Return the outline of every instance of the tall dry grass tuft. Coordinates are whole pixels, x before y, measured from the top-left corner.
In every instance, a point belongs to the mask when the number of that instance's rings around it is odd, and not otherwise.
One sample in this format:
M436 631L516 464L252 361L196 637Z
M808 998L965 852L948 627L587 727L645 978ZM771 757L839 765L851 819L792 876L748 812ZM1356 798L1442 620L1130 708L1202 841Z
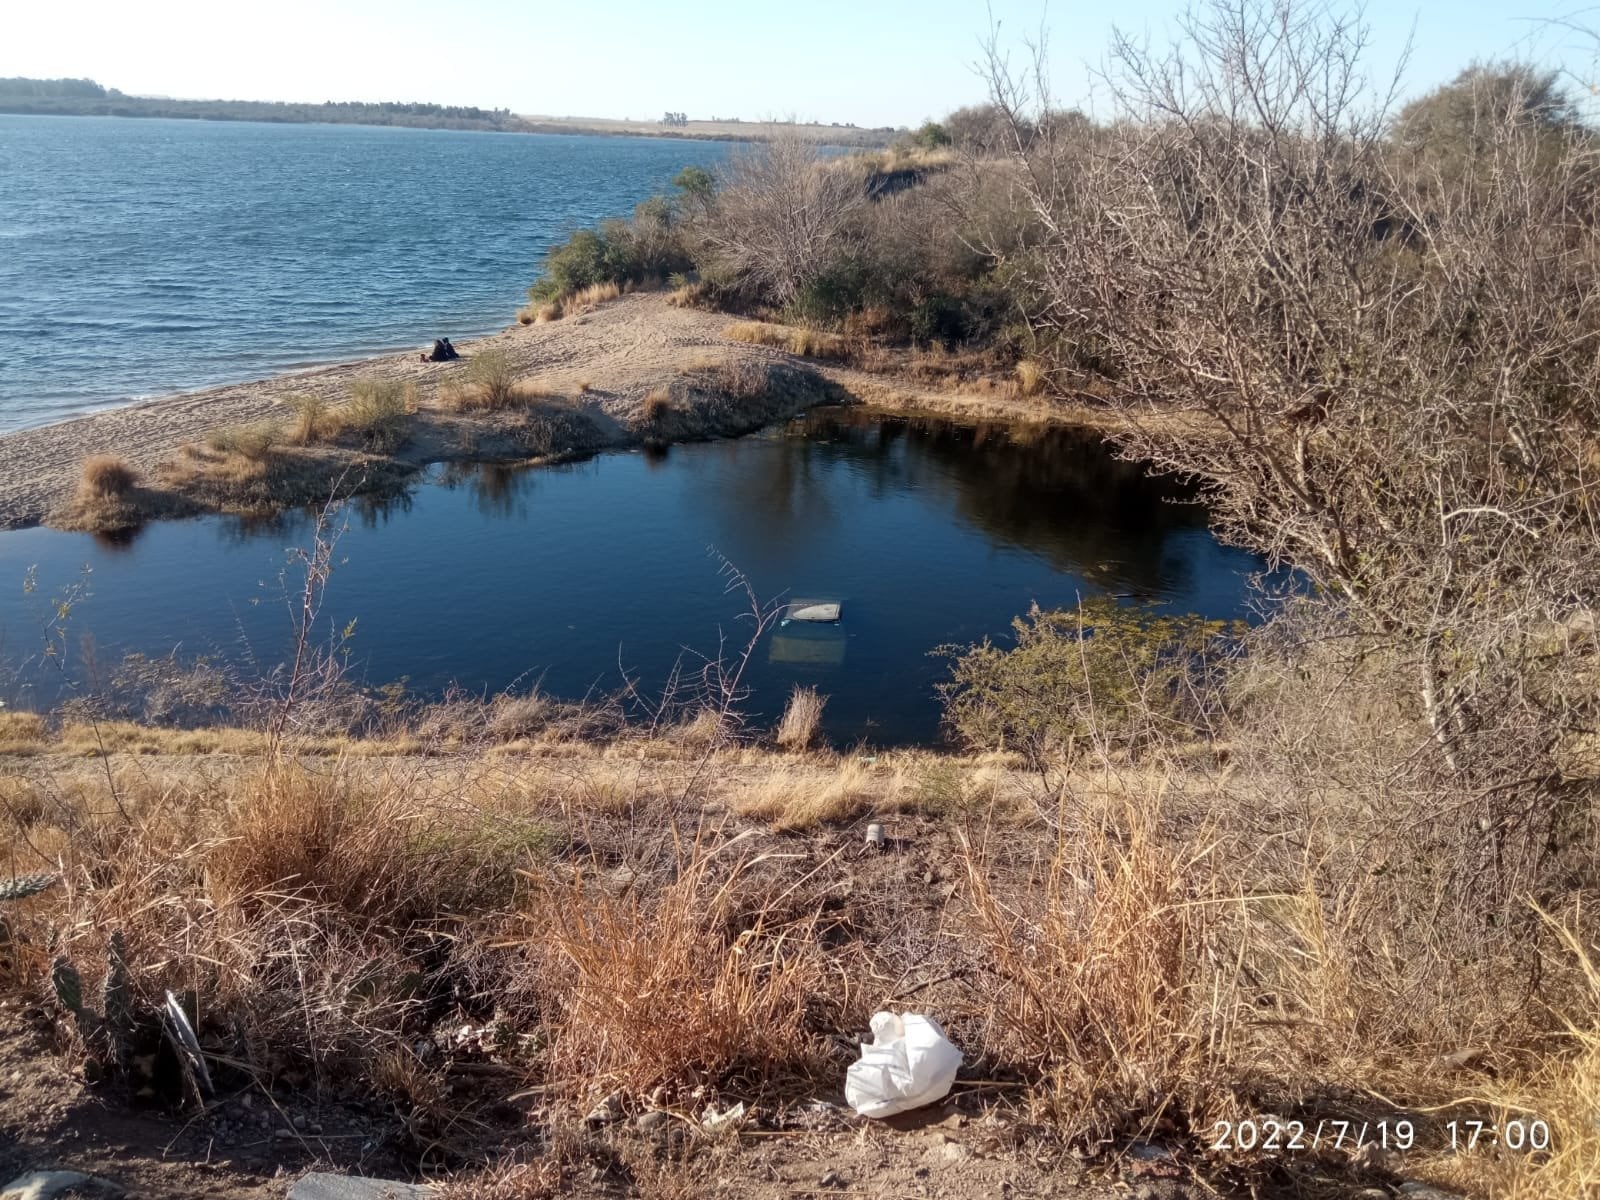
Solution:
M207 434L206 441L209 447L216 452L258 463L266 460L284 440L283 427L276 422L264 421L254 423L223 427Z
M779 746L792 750L805 750L812 746L818 736L826 698L820 695L815 688L796 686L792 691L775 733L775 740Z
M299 446L312 445L322 440L331 433L333 424L329 419L329 405L320 395L313 393L298 393L285 398L284 402L294 414L294 422L289 435L292 441Z
M531 303L518 311L517 318L520 324L544 324L588 312L622 295L624 288L616 282L599 282L565 293L548 301Z
M86 458L81 467L78 494L82 501L109 501L121 499L136 484L137 476L133 469L119 456L104 454Z
M350 399L328 415L334 434L352 434L361 439L367 448L379 453L390 453L404 443L409 434L410 416L417 408L415 387L403 381L378 378L365 378L354 380L350 386Z
M1015 374L1019 391L1024 396L1036 396L1043 390L1047 377L1044 368L1036 361L1024 359L1016 364Z
M672 411L672 399L670 387L656 387L648 392L643 398L641 411L643 420L647 423L653 424L658 423Z
M604 1095L617 1089L640 1097L659 1087L725 1083L741 1074L769 1081L808 1074L823 1059L822 1046L806 1026L806 1013L826 992L826 971L813 918L780 917L773 889L754 878L760 859L729 861L730 842L717 851L696 848L669 884L652 893L636 884L613 890L584 875L568 883L549 881L533 893L526 913L535 945L551 955L542 975L556 1007L550 1062L552 1074Z
M1600 965L1596 964L1592 946L1570 926L1546 918L1560 940L1561 950L1582 972L1584 987L1565 1016L1569 1046L1541 1060L1531 1073L1494 1083L1487 1092L1494 1111L1483 1115L1495 1128L1509 1132L1515 1124L1518 1140L1545 1137L1532 1126L1537 1120L1548 1132L1549 1153L1511 1152L1484 1142L1474 1152L1441 1164L1439 1173L1454 1184L1482 1187L1501 1200L1554 1200L1595 1195L1600 1189L1600 1068Z
M970 905L961 930L980 956L987 1050L1006 1061L1024 1064L1038 1083L1036 1094L1065 1137L1090 1139L1139 1133L1155 1113L1202 1115L1228 1097L1227 1059L1236 1035L1235 983L1225 962L1218 970L1209 958L1223 912L1218 867L1210 841L1203 836L1175 845L1159 831L1160 806L1148 798L1129 799L1058 834L1053 854L1021 879L1003 880L990 848L963 839L962 860Z
M502 350L480 350L473 354L467 370L468 381L476 390L480 399L479 407L491 411L508 407L515 398L516 373L511 358Z

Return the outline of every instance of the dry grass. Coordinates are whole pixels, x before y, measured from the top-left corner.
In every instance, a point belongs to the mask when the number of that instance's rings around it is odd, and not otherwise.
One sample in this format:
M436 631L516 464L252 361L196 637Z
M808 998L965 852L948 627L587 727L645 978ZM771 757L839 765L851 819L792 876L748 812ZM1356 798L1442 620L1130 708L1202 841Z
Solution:
M473 354L468 364L467 377L481 399L481 407L491 410L507 407L515 397L516 374L511 359L504 351L490 350L479 350Z
M663 420L672 411L672 398L670 389L666 387L658 387L649 391L643 398L641 411L643 419L646 423L655 424Z
M685 284L672 290L666 297L667 303L675 307L690 308L708 307L712 291L710 285L699 281Z
M679 869L675 880L650 897L628 888L620 893L581 874L569 884L547 884L531 896L527 913L541 952L552 956L559 1004L550 1063L556 1076L577 1081L589 1099L617 1090L641 1097L660 1087L688 1089L699 1083L723 1084L754 1072L767 1079L805 1075L825 1059L815 1035L806 1030L805 1011L824 994L825 970L812 917L786 917L775 897L754 878L760 859L733 858L734 842L715 851L697 849Z
M206 435L207 446L218 453L259 463L265 461L284 441L284 429L278 422L258 422L247 424L223 427Z
M1047 376L1043 367L1035 361L1025 359L1016 364L1015 375L1019 391L1024 396L1036 396L1042 391L1047 380Z
M549 302L524 306L516 313L520 324L543 324L586 313L634 289L624 287L614 282L593 284L578 290L564 294Z
M870 811L889 811L899 806L898 778L889 774L876 781L868 767L855 760L846 760L822 776L810 771L774 770L746 783L732 800L732 808L741 815L764 820L778 833L851 822Z
M987 1028L1001 1041L991 1047L1009 1061L1026 1062L1043 1085L1039 1095L1053 1122L1089 1139L1138 1133L1151 1113L1175 1108L1202 1125L1230 1098L1227 1052L1237 1039L1238 984L1225 961L1218 972L1206 952L1224 915L1218 885L1224 875L1203 849L1209 837L1174 846L1159 831L1159 808L1149 797L1125 799L1119 809L1088 815L1070 835L1061 835L1049 860L1021 886L1009 880L1002 890L984 847L967 845L962 858L972 910L965 932L989 965Z
M795 686L790 696L775 733L775 740L780 747L791 750L806 750L814 744L819 734L822 715L826 701L815 688Z
M368 378L351 382L349 402L330 411L329 418L334 435L350 435L358 438L366 449L379 454L393 453L409 437L410 415L417 410L417 399L414 385L399 380Z
M766 1103L836 1085L844 1062L828 1048L878 1006L913 1006L942 1020L980 1077L1015 1081L1013 1096L1060 1139L1088 1149L1152 1135L1203 1147L1215 1119L1270 1112L1307 1121L1432 1110L1489 1119L1533 1112L1550 1122L1557 1151L1546 1158L1486 1153L1451 1161L1418 1151L1404 1165L1483 1196L1577 1196L1600 1180L1600 976L1578 904L1541 923L1454 912L1453 872L1477 884L1479 860L1450 858L1434 839L1448 793L1385 783L1397 758L1409 762L1415 720L1370 667L1332 688L1321 663L1278 677L1261 654L1231 677L1228 755L1195 742L1097 755L1047 781L1020 770L1017 756L783 754L730 742L713 718L650 732L537 695L435 706L371 739L304 738L279 760L124 759L62 767L63 753L258 753L262 737L248 730L156 731L128 722L49 724L28 714L0 713L0 748L17 755L0 790L0 877L65 867L68 884L6 911L16 942L6 961L26 987L42 988L54 939L94 987L110 929L125 931L142 1004L169 988L201 993L207 1045L223 1060L285 1062L279 1087L335 1077L438 1105L440 1066L420 1070L411 1047L438 1021L496 1027L510 1063L570 1117L611 1091L669 1106L736 1098ZM899 813L887 851L867 854L850 823ZM1229 1172L1273 1168L1260 1154L1217 1158ZM1543 937L1538 976L1507 967ZM1482 1055L1483 1065L1448 1066L1457 1049Z
M0 754L18 754L31 755L43 749L47 733L43 718L33 713L0 710Z
M330 451L280 450L259 459L186 443L175 459L161 466L161 482L192 511L196 509L247 514L273 513L295 505L312 504L359 494L389 494L403 488L415 474L415 467L357 453Z
M284 402L294 414L294 423L288 436L297 446L309 446L320 442L335 433L334 424L329 418L329 406L324 398L314 393L298 393L285 398Z
M798 327L780 325L757 321L744 321L732 324L724 332L724 336L732 340L774 347L799 356L839 360L849 358L848 343L839 335Z
M103 454L86 458L81 467L78 494L81 499L92 501L113 501L121 499L137 483L137 476L133 469L119 456Z

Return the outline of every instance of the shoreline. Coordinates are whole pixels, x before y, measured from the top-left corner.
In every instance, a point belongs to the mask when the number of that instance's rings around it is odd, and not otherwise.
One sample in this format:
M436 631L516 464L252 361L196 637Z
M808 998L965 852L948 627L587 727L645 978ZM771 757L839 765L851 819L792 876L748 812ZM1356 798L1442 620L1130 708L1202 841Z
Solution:
M68 118L86 117L151 121L165 120L277 126L293 125L432 132L559 136L632 137L655 140L697 141L716 143L762 143L772 140L771 123L734 121L691 123L716 126L745 125L751 132L722 129L698 131L604 118L554 118L514 115L521 125L510 127L415 123L312 120L253 115L232 116L213 113L102 111L26 108L0 103L0 116ZM879 150L888 147L900 131L891 133L857 127L778 124L779 128L795 132L818 145L849 150Z
M386 380L404 386L416 400L405 443L376 454L335 446L291 451L311 474L300 491L273 503L281 509L327 492L327 480L346 476L354 463L375 476L371 490L404 482L438 462L538 462L616 448L746 434L821 402L857 403L894 412L1007 423L1105 426L1094 409L1008 395L1001 389L973 392L935 388L891 373L876 374L726 337L730 315L671 305L663 293L634 293L560 321L507 328L459 343L463 359L448 363L419 363L420 347L134 402L0 436L0 531L32 527L91 528L68 513L85 458L116 454L139 474L145 501L133 522L210 511L267 511L173 493L171 481L181 458L219 429L290 420L287 398L307 395L330 407L344 403L356 381ZM524 390L537 399L504 411L462 412L450 400L469 383L472 359L487 352L504 357ZM529 438L529 422L543 422L543 438Z

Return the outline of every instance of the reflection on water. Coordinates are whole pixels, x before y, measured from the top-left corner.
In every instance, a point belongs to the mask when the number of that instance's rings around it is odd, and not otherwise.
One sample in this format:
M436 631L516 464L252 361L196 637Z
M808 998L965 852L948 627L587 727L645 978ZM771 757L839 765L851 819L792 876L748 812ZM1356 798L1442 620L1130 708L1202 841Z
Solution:
M557 468L448 465L399 496L359 499L344 508L337 561L318 631L357 623L353 664L374 685L404 678L419 690L498 690L530 677L565 697L618 687L625 673L648 692L662 685L679 659L737 645L747 626L717 567L724 558L745 574L762 600L826 597L843 605L838 625L792 624L773 630L750 662L751 707L770 719L794 684L811 684L830 697L824 723L836 740L928 741L937 734L936 685L946 667L927 653L935 646L1008 636L1010 620L1034 603L1061 607L1092 591L1134 596L1217 617L1244 616L1245 576L1259 564L1211 538L1202 512L1177 487L1154 483L1109 453L1093 434L1061 429L1013 430L881 417L855 410L818 410L784 427L748 438L597 458ZM83 535L31 530L0 535L0 656L16 662L39 627L37 608L89 564L94 595L72 614L74 644L92 634L101 664L132 651L215 655L263 672L288 652L293 575L284 566L313 537L314 516L298 511L268 520L216 518L158 524L112 546ZM37 562L39 591L21 595L22 574ZM0 699L51 702L13 689Z
M827 463L841 456L863 468L879 498L910 488L946 490L953 497L956 516L1002 544L1046 556L1058 570L1073 572L1101 590L1154 598L1185 591L1190 562L1166 553L1170 534L1206 529L1206 512L1193 501L1193 491L1169 479L1152 480L1140 465L1116 458L1094 431L1050 426L1011 428L1001 425L958 426L945 421L886 419L860 411L829 409L808 416L794 429L783 471L772 474L773 490L799 485L809 491L804 506L792 496L779 503L784 510L814 517L828 510L826 494L811 504L814 460L825 477Z

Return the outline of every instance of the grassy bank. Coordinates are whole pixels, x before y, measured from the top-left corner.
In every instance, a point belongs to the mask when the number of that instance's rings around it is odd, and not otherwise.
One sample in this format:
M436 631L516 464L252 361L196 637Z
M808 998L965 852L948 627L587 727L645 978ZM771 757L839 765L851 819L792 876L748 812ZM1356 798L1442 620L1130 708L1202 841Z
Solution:
M1470 834L1438 819L1458 795L1446 779L1393 778L1393 754L1430 740L1381 658L1360 669L1276 654L1270 630L1240 659L1212 627L1132 622L1085 610L1102 634L1082 642L1071 615L1037 623L1012 651L978 648L960 656L947 709L960 752L841 753L813 744L820 697L799 692L774 729L744 728L729 707L691 704L643 714L530 696L421 705L339 689L261 701L254 719L184 729L72 710L57 717L0 715L0 818L7 822L4 983L45 1000L53 1035L109 1098L150 1086L137 1064L160 1047L159 1003L170 989L194 1014L215 1093L383 1105L424 1169L451 1164L460 1196L489 1196L509 1178L543 1196L575 1184L597 1154L630 1156L631 1169L709 1187L677 1142L638 1141L631 1118L655 1111L718 1152L719 1173L745 1169L705 1114L747 1105L734 1148L795 1127L815 1098L836 1097L854 1042L879 1007L933 1013L966 1055L957 1093L1031 1156L1076 1156L1105 1179L1130 1171L1129 1146L1156 1142L1181 1172L1223 1184L1368 1186L1426 1177L1478 1195L1574 1195L1600 1162L1590 1116L1595 1003L1582 916L1571 900L1493 894ZM1407 1122L1405 1151L1326 1145L1298 1156L1222 1143L1219 1123ZM1551 1128L1555 1154L1450 1145L1448 1121L1532 1119ZM1593 830L1580 821L1557 857L1572 870L1595 853ZM214 1111L178 1074L166 1076L164 1103ZM532 1090L542 1099L531 1119L505 1098ZM886 824L886 849L864 844L868 821Z

